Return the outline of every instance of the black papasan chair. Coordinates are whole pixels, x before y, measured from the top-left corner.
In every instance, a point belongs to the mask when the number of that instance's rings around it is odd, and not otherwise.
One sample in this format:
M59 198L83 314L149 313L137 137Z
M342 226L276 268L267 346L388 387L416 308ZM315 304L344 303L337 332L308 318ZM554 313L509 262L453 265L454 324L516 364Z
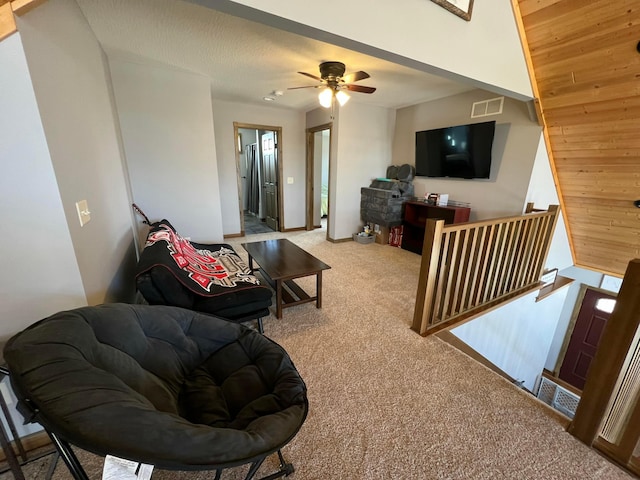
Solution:
M18 401L18 409L28 422L39 422L50 435L74 477L79 480L89 479L72 450L72 445L102 456L111 455L169 470L213 470L219 480L223 469L251 463L246 478L251 480L267 456L277 452L280 462L279 470L265 478L270 479L290 475L294 466L285 462L280 449L298 433L308 413L306 386L285 350L270 339L243 325L177 307L121 304L106 304L61 312L34 324L10 339L4 349L4 356Z

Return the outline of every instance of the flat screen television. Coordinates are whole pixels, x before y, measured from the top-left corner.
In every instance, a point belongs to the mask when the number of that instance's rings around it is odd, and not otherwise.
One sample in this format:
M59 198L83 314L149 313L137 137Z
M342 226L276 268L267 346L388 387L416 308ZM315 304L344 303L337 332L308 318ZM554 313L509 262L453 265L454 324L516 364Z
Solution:
M489 179L492 156L492 149L496 121L486 122L448 127L416 132L416 155L415 160L416 176L437 177L449 177L470 179L477 178Z

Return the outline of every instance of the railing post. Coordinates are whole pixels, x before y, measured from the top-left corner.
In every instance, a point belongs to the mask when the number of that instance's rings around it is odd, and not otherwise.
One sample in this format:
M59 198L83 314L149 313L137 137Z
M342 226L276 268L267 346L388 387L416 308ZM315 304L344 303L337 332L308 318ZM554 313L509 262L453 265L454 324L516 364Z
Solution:
M426 334L431 320L433 305L433 300L437 278L438 262L442 239L442 232L445 224L444 220L427 219L426 223L420 271L418 283L413 322L411 328L418 333L422 335Z
M538 279L542 275L548 255L555 230L560 210L558 205L549 205L548 210L552 215L551 220L545 234L544 244L544 248L541 254L537 276Z

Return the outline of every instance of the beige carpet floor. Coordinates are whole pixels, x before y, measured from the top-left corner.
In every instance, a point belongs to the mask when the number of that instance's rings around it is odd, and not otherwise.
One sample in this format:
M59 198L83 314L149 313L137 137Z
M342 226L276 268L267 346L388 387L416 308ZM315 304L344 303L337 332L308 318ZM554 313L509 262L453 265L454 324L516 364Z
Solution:
M547 406L437 338L423 338L410 330L420 259L413 253L387 246L349 242L334 244L324 240L324 231L289 233L286 237L332 266L323 276L323 309L308 304L285 309L283 319L265 318L265 333L283 346L289 352L308 387L310 410L308 418L298 435L283 451L287 459L295 464L294 480L339 479L623 479L632 477L565 432L566 420ZM153 479L199 480L212 477L211 473L155 471ZM101 478L102 459L79 451L91 479ZM280 237L284 234L262 234L230 241L246 258L241 242ZM241 479L246 469L239 468L225 472L223 479ZM53 475L56 480L72 478L62 463ZM259 470L262 475L270 474L277 462L273 457ZM315 282L310 277L299 283L313 290ZM42 471L29 478L42 478Z

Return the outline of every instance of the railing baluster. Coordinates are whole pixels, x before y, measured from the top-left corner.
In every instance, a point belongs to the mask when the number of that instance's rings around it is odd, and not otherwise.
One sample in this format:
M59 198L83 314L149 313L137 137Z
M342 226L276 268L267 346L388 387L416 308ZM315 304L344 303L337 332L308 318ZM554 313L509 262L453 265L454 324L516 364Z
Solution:
M504 224L504 227L502 237L500 241L500 249L496 259L495 280L493 283L491 291L491 298L495 298L499 295L500 286L502 282L502 278L505 260L505 251L508 246L512 224L511 222Z
M477 250L475 255L474 266L474 270L472 282L467 305L467 309L471 309L477 305L475 298L480 282L478 276L481 269L481 260L483 253L488 226L481 226L482 232L480 239L477 245Z
M518 255L522 229L524 221L522 220L517 220L515 223L514 234L512 242L512 247L509 255L509 259L507 267L505 273L505 279L503 289L501 292L502 294L511 290L514 280L513 272L516 265L514 262Z
M448 272L450 268L448 261L448 255L450 244L450 233L448 232L443 234L443 237L441 245L440 260L438 270L438 275L436 291L434 305L433 318L431 323L434 324L443 321L443 309L442 302L444 294L443 290L444 290L448 276Z
M527 259L525 266L525 284L528 284L533 281L535 273L534 270L535 256L539 245L539 241L542 236L541 231L544 225L544 218L540 217L534 218L534 224L533 233L528 244Z
M528 251L529 253L531 235L534 230L536 222L534 217L527 219L527 226L521 248L521 253L519 260L517 279L515 289L518 289L526 285L526 265L529 260Z
M460 311L460 306L461 298L460 292L463 291L461 288L467 269L461 266L469 264L468 257L468 243L471 230L463 231L457 232L459 236L464 234L464 237L457 260L455 286L451 308L451 313L454 315Z
M497 232L494 238L494 240L490 245L491 249L489 259L490 257L489 268L487 275L484 290L483 289L482 303L487 302L495 279L493 275L497 260L496 248L501 241L502 234L503 228L504 223L498 223L497 226Z
M441 318L443 321L450 317L452 312L449 303L451 296L451 291L454 285L453 280L456 275L457 260L459 241L459 232L454 232L453 245L449 259L449 270L448 272L444 296Z
M475 304L476 306L480 304L486 284L487 267L491 257L490 247L491 247L495 231L495 225L490 225L488 228L488 235L486 236L482 246L482 257L478 288L476 293Z
M466 268L464 268L465 276L458 312L461 312L465 310L470 293L469 282L472 276L472 271L475 270L472 266L478 266L475 261L476 249L479 228L471 228L467 231L472 237L471 243L468 254Z

